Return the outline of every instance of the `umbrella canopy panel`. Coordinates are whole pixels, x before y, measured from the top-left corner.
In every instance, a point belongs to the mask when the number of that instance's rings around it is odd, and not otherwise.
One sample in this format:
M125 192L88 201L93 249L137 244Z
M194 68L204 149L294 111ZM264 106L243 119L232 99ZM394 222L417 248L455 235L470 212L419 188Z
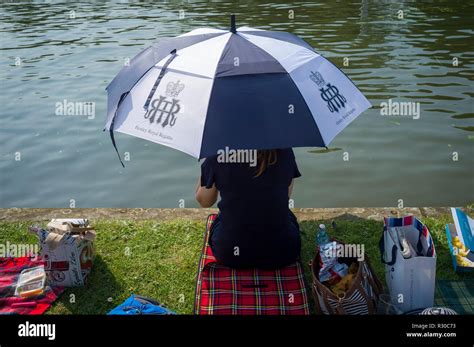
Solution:
M124 68L107 88L109 95L107 129L122 132L180 150L198 158L210 156L227 147L235 149L263 149L308 146L325 146L343 129L371 105L349 78L330 62L316 52L303 40L289 33L265 31L246 27L242 27L233 32L215 29L198 29L172 39L164 40L144 51L134 58L129 66Z

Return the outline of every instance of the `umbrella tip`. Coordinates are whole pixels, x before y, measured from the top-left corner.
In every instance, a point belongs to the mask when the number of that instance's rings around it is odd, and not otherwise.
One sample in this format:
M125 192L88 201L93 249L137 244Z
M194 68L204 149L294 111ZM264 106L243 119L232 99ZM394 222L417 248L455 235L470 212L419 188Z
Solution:
M235 34L236 32L235 14L231 14L231 26L230 31Z

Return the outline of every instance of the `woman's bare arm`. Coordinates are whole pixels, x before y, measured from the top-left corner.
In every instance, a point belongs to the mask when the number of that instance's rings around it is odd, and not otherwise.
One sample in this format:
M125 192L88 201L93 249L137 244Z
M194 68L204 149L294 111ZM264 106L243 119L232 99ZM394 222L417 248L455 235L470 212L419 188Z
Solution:
M288 197L291 198L292 193L294 184L294 180L293 178L288 188Z
M199 177L197 184L195 197L201 207L206 208L212 207L215 203L217 200L218 195L218 191L215 185L215 184L210 188L206 188L205 186L201 186L201 180Z

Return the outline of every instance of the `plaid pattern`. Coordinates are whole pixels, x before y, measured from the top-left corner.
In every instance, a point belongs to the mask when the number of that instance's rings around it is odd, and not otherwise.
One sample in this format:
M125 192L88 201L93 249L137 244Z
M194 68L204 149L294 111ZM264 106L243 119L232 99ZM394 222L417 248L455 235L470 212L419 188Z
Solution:
M22 270L45 264L41 259L33 260L28 257L21 257L19 258L0 258L0 315L5 314L39 315L45 312L63 291L63 287L58 287L52 288L48 287L43 295L30 298L22 298L14 296L14 291L15 285Z
M309 315L309 308L303 272L299 262L281 269L271 271L255 269L233 269L217 264L216 260L208 243L210 228L217 215L213 214L208 217L203 248L198 270L195 303L195 313L202 315Z
M453 309L459 314L474 314L474 279L459 279L457 280L437 280L435 306L446 307Z

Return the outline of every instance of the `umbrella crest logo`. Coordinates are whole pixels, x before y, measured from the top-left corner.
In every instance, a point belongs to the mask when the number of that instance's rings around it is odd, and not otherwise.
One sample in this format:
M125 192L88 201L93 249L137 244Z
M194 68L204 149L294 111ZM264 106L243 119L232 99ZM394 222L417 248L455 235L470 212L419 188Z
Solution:
M327 103L328 109L332 112L339 112L340 109L344 107L347 102L346 98L340 93L337 87L328 83L327 84L322 76L319 72L315 72L311 71L310 79L321 88L319 89L321 97Z
M184 89L185 85L178 80L176 83L170 82L168 83L166 91L166 95L174 98L178 96L180 92Z
M157 99L154 99L151 103L151 108L145 113L144 118L149 120L150 124L156 123L161 125L164 129L168 124L170 127L174 126L177 118L176 114L180 111L181 107L177 98L180 92L184 89L185 85L178 80L177 82L169 82L166 89L165 96L160 95ZM170 101L168 97L172 99Z

